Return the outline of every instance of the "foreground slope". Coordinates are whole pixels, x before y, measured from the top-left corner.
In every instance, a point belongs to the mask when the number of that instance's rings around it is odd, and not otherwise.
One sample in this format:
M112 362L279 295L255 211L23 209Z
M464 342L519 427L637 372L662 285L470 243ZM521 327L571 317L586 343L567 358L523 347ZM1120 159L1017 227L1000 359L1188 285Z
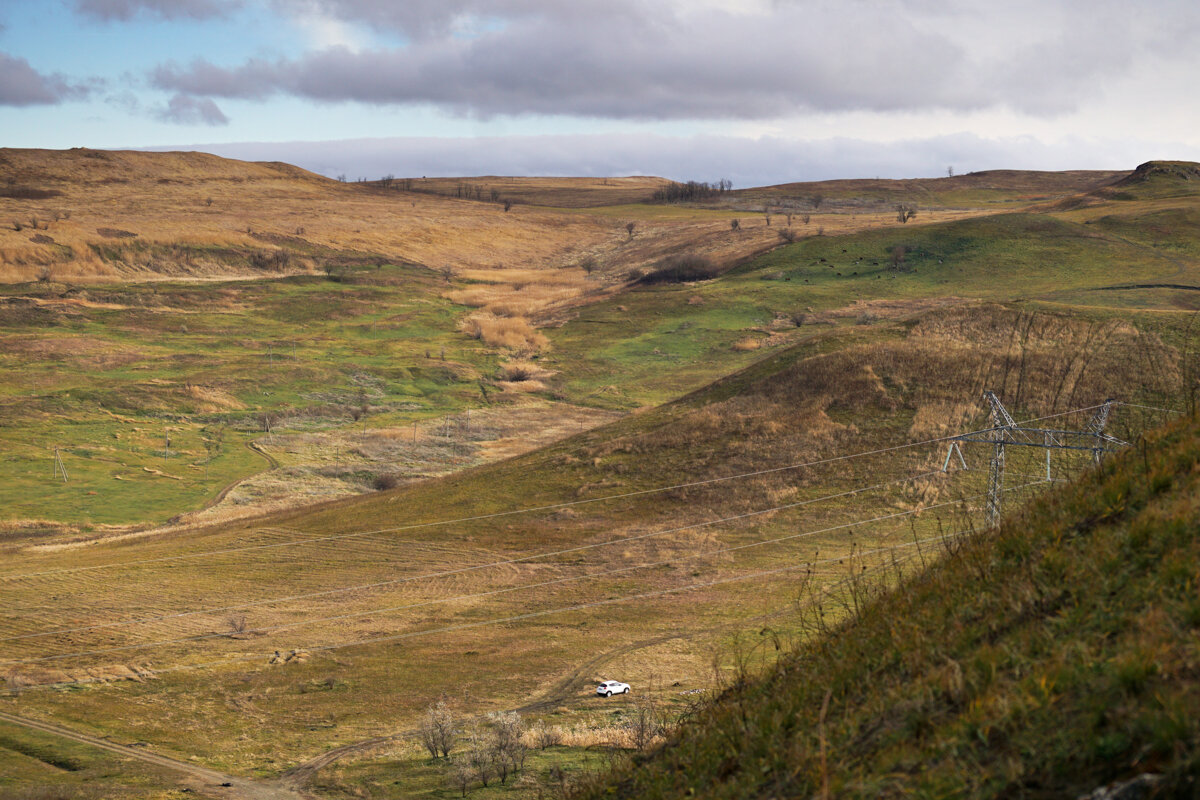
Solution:
M582 793L586 797L1012 797L1077 797L1101 786L1150 773L1163 775L1156 796L1193 797L1200 772L1200 692L1197 688L1200 558L1200 426L1194 418L1157 435L1061 492L1045 496L994 531L978 534L898 589L878 596L841 628L820 636L783 660L767 679L734 686L653 757L618 772ZM819 614L810 620L818 634L823 628Z

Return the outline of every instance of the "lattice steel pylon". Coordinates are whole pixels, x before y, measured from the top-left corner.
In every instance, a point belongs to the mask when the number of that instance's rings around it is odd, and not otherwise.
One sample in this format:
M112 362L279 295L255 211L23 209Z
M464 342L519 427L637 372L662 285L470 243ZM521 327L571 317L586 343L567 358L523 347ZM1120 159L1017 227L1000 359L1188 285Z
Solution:
M1046 450L1046 480L1050 480L1050 452L1055 449L1091 451L1096 464L1100 463L1104 454L1129 444L1105 433L1112 406L1116 401L1109 398L1097 409L1084 431L1076 431L1023 426L1016 423L994 392L987 390L982 397L989 403L991 425L989 429L961 435L950 439L950 448L943 465L943 471L948 471L952 455L957 451L960 462L964 463L960 442L985 442L992 445L992 455L989 462L988 489L985 510L986 524L993 528L1000 522L1005 466L1006 446L1040 447Z

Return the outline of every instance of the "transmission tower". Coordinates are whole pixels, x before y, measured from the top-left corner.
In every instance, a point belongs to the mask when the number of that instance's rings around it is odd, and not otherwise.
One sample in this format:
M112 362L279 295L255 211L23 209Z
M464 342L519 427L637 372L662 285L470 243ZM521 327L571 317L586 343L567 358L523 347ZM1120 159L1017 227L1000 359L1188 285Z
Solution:
M1031 427L1017 424L994 392L987 390L983 396L989 405L991 428L957 436L950 440L950 447L943 465L943 472L948 471L952 455L957 453L959 461L965 465L960 442L984 442L992 445L992 454L989 461L988 487L985 514L987 526L994 527L1000 522L1006 451L1007 446L1021 446L1043 448L1046 454L1046 481L1051 480L1050 455L1053 450L1091 451L1095 463L1100 464L1104 454L1129 444L1106 433L1106 429L1112 406L1116 401L1110 398L1101 405L1089 421L1086 430L1081 431Z

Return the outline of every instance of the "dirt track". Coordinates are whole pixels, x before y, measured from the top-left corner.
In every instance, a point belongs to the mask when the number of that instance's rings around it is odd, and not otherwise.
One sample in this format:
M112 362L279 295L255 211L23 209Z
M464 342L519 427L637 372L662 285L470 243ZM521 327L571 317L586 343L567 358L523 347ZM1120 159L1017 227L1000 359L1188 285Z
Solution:
M58 725L0 712L0 721L65 738L168 769L183 773L182 785L202 795L223 800L301 800L309 796L281 783L268 783L227 775L211 769L166 757L139 748L122 745L103 739L80 733Z

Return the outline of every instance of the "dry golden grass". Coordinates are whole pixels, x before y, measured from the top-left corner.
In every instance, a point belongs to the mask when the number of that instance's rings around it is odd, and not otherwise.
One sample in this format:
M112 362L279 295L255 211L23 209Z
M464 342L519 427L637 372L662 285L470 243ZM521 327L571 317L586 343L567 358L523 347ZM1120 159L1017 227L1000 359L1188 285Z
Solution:
M3 150L0 154L0 179L62 193L43 200L0 198L0 281L33 280L46 268L54 280L142 279L260 274L221 251L272 253L280 245L299 251L284 272L310 268L302 257L307 247L421 263L437 269L445 265L486 269L506 264L557 266L574 247L602 245L615 225L584 216L559 214L522 207L507 213L493 204L377 189L365 184L342 184L287 165L237 162L199 153ZM125 231L137 236L117 238L99 231ZM102 261L94 248L104 249L113 257ZM54 243L31 242L33 236L48 238Z
M731 347L736 351L751 351L760 349L762 346L762 340L754 337L747 337L735 341Z
M472 338L479 339L490 346L525 352L539 352L549 347L548 338L533 328L527 320L521 317L500 317L488 314L468 316L459 324L462 331Z

